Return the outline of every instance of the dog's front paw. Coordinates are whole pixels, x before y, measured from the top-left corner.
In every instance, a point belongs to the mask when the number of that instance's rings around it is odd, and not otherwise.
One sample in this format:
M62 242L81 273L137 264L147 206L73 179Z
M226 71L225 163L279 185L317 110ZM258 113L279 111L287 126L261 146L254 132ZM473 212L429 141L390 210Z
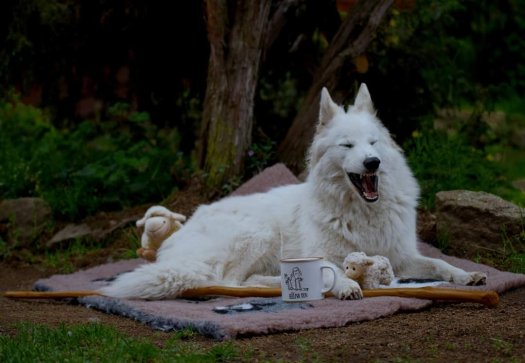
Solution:
M472 286L485 285L486 283L487 276L485 273L481 272L468 272L459 276L455 276L453 280L454 283L468 286Z
M487 277L486 273L480 272L471 272L469 273L470 277L470 280L467 285L471 285L475 286L482 285L486 285L486 281Z
M358 283L350 279L345 279L338 284L334 289L334 295L342 300L358 300L363 298L363 294L361 289Z

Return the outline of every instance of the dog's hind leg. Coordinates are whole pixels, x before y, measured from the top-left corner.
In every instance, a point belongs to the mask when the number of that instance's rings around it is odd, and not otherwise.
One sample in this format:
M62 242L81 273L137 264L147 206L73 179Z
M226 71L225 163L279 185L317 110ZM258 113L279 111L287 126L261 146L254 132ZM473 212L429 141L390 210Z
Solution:
M459 268L453 266L442 260L423 256L416 256L406 258L395 268L396 276L410 278L427 278L438 279L462 285L482 285L486 284L486 274L482 272L467 272Z
M125 298L156 299L174 298L178 296L183 292L189 289L210 285L210 281L214 281L214 274L205 266L194 263L190 266L177 265L177 267L156 263L142 265L133 271L118 276L116 280L109 285L98 290L104 295L112 297Z

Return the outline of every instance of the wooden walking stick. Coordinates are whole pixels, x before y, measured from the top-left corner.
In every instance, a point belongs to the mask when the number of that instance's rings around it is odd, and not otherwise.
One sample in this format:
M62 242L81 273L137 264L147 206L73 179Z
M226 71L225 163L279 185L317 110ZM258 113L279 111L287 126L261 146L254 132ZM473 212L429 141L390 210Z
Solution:
M494 291L486 291L446 288L430 287L422 287L420 288L387 288L363 290L363 294L365 298L385 296L391 296L437 300L480 303L492 308L499 304L499 295ZM214 286L208 286L206 287L196 288L187 290L179 296L183 298L191 298L207 296L257 297L274 297L281 296L281 288L257 287L236 287ZM96 290L81 290L73 291L46 291L42 292L32 291L8 291L4 293L4 297L22 299L53 299L74 298L90 296L104 296ZM329 292L326 296L332 296Z

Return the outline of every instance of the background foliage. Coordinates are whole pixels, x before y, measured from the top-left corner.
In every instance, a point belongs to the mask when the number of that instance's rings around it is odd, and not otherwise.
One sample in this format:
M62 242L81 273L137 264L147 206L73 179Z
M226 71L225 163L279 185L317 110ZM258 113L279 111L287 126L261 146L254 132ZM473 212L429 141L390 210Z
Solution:
M130 111L127 104L116 104L108 109L107 118L99 122L87 120L65 129L58 129L51 123L48 115L40 109L23 104L16 97L0 104L0 159L2 166L0 170L0 194L6 198L21 196L40 196L47 200L58 217L73 219L92 214L100 210L112 210L165 198L172 189L174 181L182 183L190 166L187 158L179 151L180 137L176 129L160 129L151 122L148 113Z
M0 166L0 198L38 195L48 200L57 216L68 219L78 219L100 210L118 209L138 203L157 202L170 194L173 188L182 188L193 171L192 152L196 144L203 99L208 51L202 5L198 2L153 3L137 0L123 2L78 0L74 1L12 0L3 3L0 15ZM358 83L367 82L380 117L406 151L415 173L423 187L423 205L432 209L434 192L443 189L463 188L491 191L523 204L524 196L512 188L509 182L525 177L516 167L525 157L517 132L525 127L523 103L525 87L525 0L447 0L409 1L397 1L369 50L356 62L347 65L336 91L347 95L346 102L351 102ZM269 51L263 66L256 98L253 144L247 155L245 173L222 188L226 193L241 181L277 160L275 151L300 106L315 69L337 26L333 16L345 17L345 12L328 11L316 1L304 0L290 15L285 29ZM489 116L492 111L504 112L502 123ZM336 10L336 2L328 4Z

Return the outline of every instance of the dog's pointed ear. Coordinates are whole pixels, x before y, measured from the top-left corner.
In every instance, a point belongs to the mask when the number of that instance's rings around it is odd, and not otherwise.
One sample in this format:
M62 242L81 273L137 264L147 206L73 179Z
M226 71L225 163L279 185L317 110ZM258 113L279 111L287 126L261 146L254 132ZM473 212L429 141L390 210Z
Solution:
M334 116L341 110L339 106L333 101L326 87L323 87L321 93L320 104L319 119L318 130L327 125Z
M365 83L362 83L359 89L355 100L353 109L357 111L365 111L373 114L375 112L372 100L368 89Z

